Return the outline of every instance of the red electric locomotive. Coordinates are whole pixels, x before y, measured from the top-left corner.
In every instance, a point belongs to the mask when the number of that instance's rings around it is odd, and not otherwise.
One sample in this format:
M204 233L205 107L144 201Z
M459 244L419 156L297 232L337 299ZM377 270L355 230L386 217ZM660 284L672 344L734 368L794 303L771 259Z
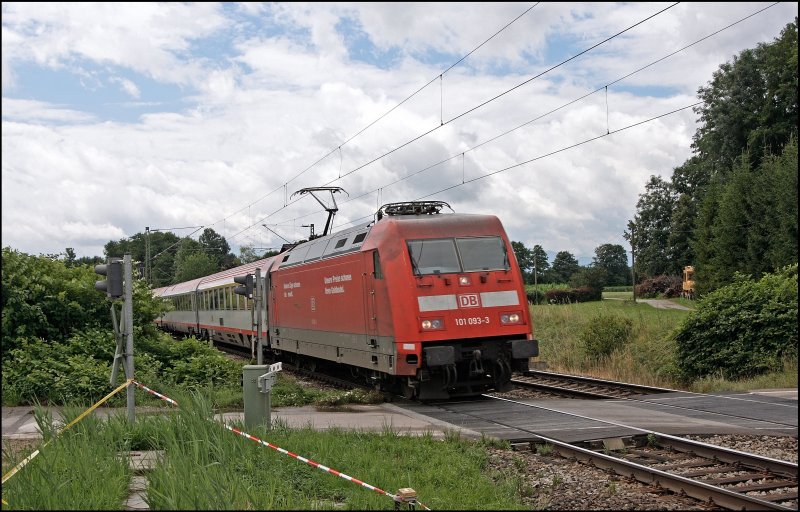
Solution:
M234 277L260 268L266 279L264 308L266 349L282 360L314 364L329 362L346 366L370 383L420 399L440 399L506 389L513 370L527 369L529 358L538 355L520 269L500 221L495 216L442 213L443 201L392 203L380 208L375 221L302 243L274 257L189 282L155 290L154 294L172 299L177 308L158 321L164 328L198 334L219 341L252 346L252 302L233 293Z

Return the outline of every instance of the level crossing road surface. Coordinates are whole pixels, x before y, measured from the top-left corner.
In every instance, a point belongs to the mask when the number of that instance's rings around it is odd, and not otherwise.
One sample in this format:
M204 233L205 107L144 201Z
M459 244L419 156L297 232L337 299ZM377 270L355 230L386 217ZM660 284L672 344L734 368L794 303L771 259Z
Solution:
M797 436L797 389L783 389L713 395L705 395L679 392L646 396L639 400L578 400L574 399L522 400L533 405L539 405L555 411L619 423L676 435L733 433L757 435L784 435ZM430 433L436 437L443 437L447 431L460 431L464 437L480 438L482 433L495 436L495 431L485 429L483 423L468 416L491 404L468 401L452 401L433 406L402 400L393 403L343 406L331 411L319 410L316 406L272 408L271 418L292 427L322 429L335 428L380 432L389 429L407 435ZM573 417L529 409L518 413L525 416L526 427L550 436L575 440L598 435L596 428L588 427ZM2 440L34 440L42 438L34 416L34 407L2 407ZM101 408L92 413L102 416L113 414L126 415L126 408ZM244 412L227 412L220 415L225 422L243 421ZM137 415L170 412L168 408L136 407ZM49 407L54 418L60 418L61 407Z

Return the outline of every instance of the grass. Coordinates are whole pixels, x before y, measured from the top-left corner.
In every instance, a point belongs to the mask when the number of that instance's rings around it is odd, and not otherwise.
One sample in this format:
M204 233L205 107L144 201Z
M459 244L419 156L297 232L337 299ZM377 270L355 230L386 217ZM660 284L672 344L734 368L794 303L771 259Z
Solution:
M677 377L674 342L669 335L691 312L684 310L654 308L648 304L626 300L604 300L604 301L564 305L536 305L530 307L534 326L534 333L540 344L540 360L546 362L552 371L587 375L605 379L624 381L646 385L684 389L697 392L737 391L770 388L789 388L798 386L797 359L786 362L784 371L739 381L729 381L719 377L703 379L687 385L678 381ZM591 319L600 315L615 315L631 319L633 323L631 337L621 348L605 358L595 359L588 356L584 345L580 340L581 333L586 329ZM683 299L671 299L690 308L694 302ZM613 296L629 292L604 292Z
M140 418L132 429L121 415L105 421L90 416L58 438L3 486L3 494L11 509L119 509L125 499L130 471L115 453L135 447L164 449L164 458L148 475L147 503L151 509L245 510L252 509L332 509L393 510L394 502L386 496L315 468L237 435L211 420L213 410L210 401L199 394L175 396L182 408L174 414ZM488 474L488 445L479 441L466 441L455 431L438 441L429 433L418 437L401 435L388 426L378 433L332 429L322 432L309 429L291 429L276 422L271 430L252 430L250 434L394 494L399 488L414 487L421 502L433 509L524 509L515 475ZM22 453L3 461L8 467L24 457Z
M672 329L687 316L688 311L656 309L647 304L610 300L566 305L543 305L531 306L532 319L536 338L540 340L540 359L546 361L551 370L566 373L580 373L606 379L619 380L657 386L672 386L675 372L674 346L664 340ZM584 345L580 340L581 333L586 329L591 319L601 315L614 315L631 319L633 327L629 341L607 358L595 359L588 356Z
M50 510L84 509L101 510L118 510L127 496L130 471L126 462L115 455L125 441L115 435L115 429L107 427L103 421L94 416L89 416L68 431L54 439L47 446L40 450L40 454L3 484L3 497L9 504L5 509ZM47 441L56 430L52 420L41 409L37 411L37 418ZM4 440L3 461L3 472L22 460L24 454L5 449ZM68 408L63 411L68 421L76 417L79 411L73 408Z

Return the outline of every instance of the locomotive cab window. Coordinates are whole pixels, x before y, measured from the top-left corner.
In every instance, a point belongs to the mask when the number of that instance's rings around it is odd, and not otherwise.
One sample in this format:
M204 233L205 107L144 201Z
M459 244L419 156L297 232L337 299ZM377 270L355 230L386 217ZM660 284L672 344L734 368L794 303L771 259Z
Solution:
M407 242L413 268L416 275L422 275L446 273L456 273L462 271L460 266L453 239L426 239L424 240L411 240Z
M412 240L407 242L413 269L415 275L423 275L494 270L508 270L510 266L505 246L500 237L477 237L473 238L443 239Z
M477 238L458 238L456 241L464 272L487 270L508 270L510 266L508 257L505 246L500 237L479 237Z

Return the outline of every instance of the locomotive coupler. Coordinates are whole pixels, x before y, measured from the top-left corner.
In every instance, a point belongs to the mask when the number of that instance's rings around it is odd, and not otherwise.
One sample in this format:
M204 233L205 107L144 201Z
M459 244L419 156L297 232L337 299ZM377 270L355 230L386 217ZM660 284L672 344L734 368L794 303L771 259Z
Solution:
M482 362L481 357L482 356L481 351L476 349L472 353L473 358L469 363L469 367L470 375L481 375L485 373Z

